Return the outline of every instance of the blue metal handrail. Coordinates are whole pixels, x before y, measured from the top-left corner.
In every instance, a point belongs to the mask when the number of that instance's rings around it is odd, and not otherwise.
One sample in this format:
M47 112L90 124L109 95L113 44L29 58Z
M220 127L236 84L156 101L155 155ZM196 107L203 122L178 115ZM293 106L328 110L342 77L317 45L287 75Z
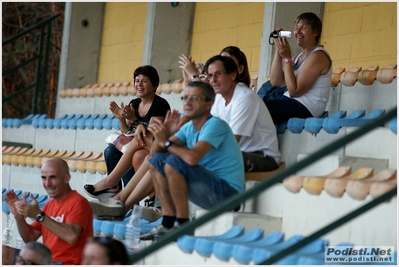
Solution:
M20 89L15 93L7 96L3 98L2 103L8 102L17 96L22 94L26 92L32 88L34 88L33 101L31 114L41 113L40 114L44 113L44 97L46 86L46 80L48 61L50 48L51 28L51 22L60 16L60 14L57 14L27 29L7 40L2 42L2 46L8 45L13 41L23 37L32 32L36 29L40 29L40 39L38 48L37 55L30 58L21 63L14 67L7 70L3 70L2 75L3 77L9 75L13 72L27 65L32 62L37 61L36 65L35 76L35 82L29 85L24 88ZM40 100L39 111L37 107L38 103L38 97L40 91ZM47 32L45 46L44 45L44 37ZM43 54L43 48L45 47L44 55ZM47 26L47 31L46 31L45 30Z
M135 253L131 256L132 262L134 263L162 247L175 240L182 235L191 233L198 227L206 223L215 218L224 212L230 211L248 199L255 197L262 193L267 189L277 183L281 182L287 177L306 167L358 138L372 130L380 126L391 119L397 116L397 109L396 107L378 118L366 124L355 131L327 145L323 148L308 157L289 167L273 175L269 178L257 184L258 185L242 193L235 195L197 219L183 225L179 228L158 239L158 240L142 250ZM393 192L388 192L383 196L366 205L366 208L371 208L376 203L378 204L388 197L392 196ZM347 217L339 219L332 223L333 227L328 228L328 232L338 227L339 226L333 224L337 222L343 224L347 218L354 219L350 216L353 212L357 216L361 214L356 214L359 211L352 211ZM310 242L309 240L316 237L314 235L302 242L308 242L305 244L302 243L300 247L295 247L296 250ZM272 262L278 261L277 256L281 257L281 255L276 255ZM326 234L324 229L321 234ZM317 234L320 234L320 230Z

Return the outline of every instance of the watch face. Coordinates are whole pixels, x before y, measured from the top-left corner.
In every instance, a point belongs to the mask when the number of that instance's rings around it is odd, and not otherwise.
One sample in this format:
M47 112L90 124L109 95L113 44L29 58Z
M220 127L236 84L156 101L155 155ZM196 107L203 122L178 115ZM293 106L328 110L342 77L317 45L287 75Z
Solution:
M171 144L171 142L170 141L166 141L164 144L165 148L169 147Z
M44 215L45 214L41 213L37 215L36 218L37 221L40 222L44 220Z

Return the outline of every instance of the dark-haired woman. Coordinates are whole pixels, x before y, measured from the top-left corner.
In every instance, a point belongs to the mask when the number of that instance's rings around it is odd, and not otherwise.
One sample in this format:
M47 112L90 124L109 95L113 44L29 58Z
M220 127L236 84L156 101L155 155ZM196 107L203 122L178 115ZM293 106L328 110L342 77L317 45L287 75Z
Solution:
M122 104L120 108L114 101L110 103L110 110L120 122L120 126L121 132L126 132L132 126L136 127L134 137L123 153L117 149L114 145L110 144L104 152L108 175L107 177L93 185L87 184L84 187L85 192L92 197L102 199L112 197L122 189L120 181L122 176L133 166L136 171L140 167L150 150L152 142L152 134L146 130L146 126L150 123L151 118L160 118L162 121L170 107L167 101L159 96L155 93L159 83L159 77L155 68L151 66L148 65L137 68L134 72L134 84L138 97L125 106ZM125 187L128 181L125 181ZM133 176L132 174L129 179Z
M82 265L130 265L130 261L128 256L127 251L123 243L117 240L108 237L98 236L89 239L86 244L84 250L83 249Z

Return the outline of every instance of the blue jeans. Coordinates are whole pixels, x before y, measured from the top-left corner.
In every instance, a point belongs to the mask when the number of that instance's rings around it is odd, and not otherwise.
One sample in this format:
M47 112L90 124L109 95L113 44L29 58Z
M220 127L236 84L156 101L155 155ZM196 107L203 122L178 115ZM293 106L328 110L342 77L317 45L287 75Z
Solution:
M188 199L193 203L198 206L208 210L213 208L228 198L238 193L237 191L230 186L227 182L219 178L212 172L199 165L191 166L186 163L178 157L174 155L162 153L156 153L149 161L152 166L163 176L165 177L164 165L167 164L170 166L186 180L188 187ZM169 177L168 179L173 179L173 177Z
M107 169L107 173L110 174L113 170L121 158L123 154L123 153L118 150L113 144L109 144L107 148L104 151L104 156ZM124 174L118 184L119 188L122 188L122 180L125 187L127 184L133 176L135 172L133 168L134 167L132 167Z

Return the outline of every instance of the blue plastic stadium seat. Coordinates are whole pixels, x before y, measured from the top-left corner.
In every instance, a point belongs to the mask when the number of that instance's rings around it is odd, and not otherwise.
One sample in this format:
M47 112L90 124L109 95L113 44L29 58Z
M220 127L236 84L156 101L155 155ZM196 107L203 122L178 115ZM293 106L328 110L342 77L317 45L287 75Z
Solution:
M313 255L322 252L324 253L325 249L325 247L329 245L329 241L324 239L317 239L301 248L295 252L274 263L274 264L281 265L293 265L297 264L299 257L299 256L306 255Z
M184 252L188 253L192 253L194 249L196 241L200 239L212 239L220 241L225 240L227 240L241 236L244 234L244 226L240 226L236 225L238 226L234 226L224 233L220 235L214 236L195 236L185 235L178 238L177 243L178 247Z
M252 256L254 249L259 247L263 247L276 244L283 242L284 238L284 233L280 232L273 232L264 238L256 241L245 244L235 244L231 252L231 256L238 262L242 264L247 264L252 260Z
M84 115L81 119L80 117L76 122L76 124L77 128L81 129L85 129L86 127L86 120L90 118L93 115L89 114ZM76 129L75 127L74 129Z
M90 130L94 129L94 123L95 119L99 118L101 116L98 114L94 114L94 115L87 119L86 122L86 128L90 129Z
M322 127L323 121L326 118L307 118L305 122L304 127L308 133L316 134L319 133ZM336 111L338 112L334 112L329 118L343 118L346 116L347 112L345 111Z
M49 117L46 121L46 128L51 129L55 128L54 127L54 119L50 118Z
M113 121L115 117L112 113L111 115L110 115L106 118L104 119L103 123L103 127L108 130L111 130L113 127Z
M8 125L7 124L7 120L9 119L3 118L2 119L2 127L6 128Z
M117 130L120 130L120 123L119 119L115 118L114 118L112 122L112 127Z
M230 239L229 242L238 244L251 242L257 240L259 240L263 238L263 229L258 228L254 228L245 234L241 236L234 238ZM202 256L207 257L208 257L212 254L214 246L217 241L218 240L206 239L199 239L195 244L195 251Z
M276 128L277 134L282 134L286 131L288 122L283 122L285 123L282 123L278 125L276 125Z
M33 119L35 115L33 114L29 114L28 116L22 119L14 119L13 122L13 127L18 128L23 124L31 124Z
M69 114L67 117L61 120L61 128L65 129L69 129L69 121L74 118L75 118L76 114Z
M84 115L82 114L78 114L72 118L68 121L68 128L71 129L75 129L73 130L77 129L77 121L82 118L83 118Z
M125 239L126 225L129 219L125 219L127 220L122 223L119 223L115 225L113 230L114 234L114 237L118 239L123 240ZM143 219L142 218L140 222L141 224L141 233L145 233L149 231L153 228L157 226L162 223L162 218L160 218L156 221L152 222L151 223Z
M245 246L246 245L253 242L241 242L219 241L215 243L213 250L213 254L219 259L223 261L228 261L232 255L233 249L236 245L241 244ZM284 234L281 232L275 232L271 233L262 239L254 241L254 242L258 242L263 241L261 242L265 245L271 245L279 243L283 240Z
M48 117L47 116L46 114L41 114L43 115L39 115L39 116L34 118L32 121L32 126L35 128L39 128L42 120L44 120Z
M61 129L61 121L66 118L67 118L68 114L64 114L62 115L58 118L54 119L53 124L54 128L59 129Z
M326 118L323 122L323 128L326 132L331 133L337 133L341 127L359 127L363 125L384 114L385 110L381 109L377 109L370 112L370 113L365 116L361 116L357 118L350 118L350 117L353 113L346 117L344 118Z
M287 127L288 130L293 133L301 133L305 127L305 121L309 118L292 118L288 120ZM318 118L324 118L328 116L328 111L326 111Z
M13 128L13 123L14 119L10 118L8 119L7 120L7 127L12 128Z
M393 119L389 122L389 127L392 132L396 134L397 134L397 117Z
M295 235L285 241L281 243L255 248L254 249L252 255L252 260L254 264L259 264L270 258L270 257L283 250L295 244L304 239L304 236L300 235Z
M99 130L102 130L103 128L103 124L104 120L107 116L107 114L103 114L101 115L97 118L94 121L94 127Z

